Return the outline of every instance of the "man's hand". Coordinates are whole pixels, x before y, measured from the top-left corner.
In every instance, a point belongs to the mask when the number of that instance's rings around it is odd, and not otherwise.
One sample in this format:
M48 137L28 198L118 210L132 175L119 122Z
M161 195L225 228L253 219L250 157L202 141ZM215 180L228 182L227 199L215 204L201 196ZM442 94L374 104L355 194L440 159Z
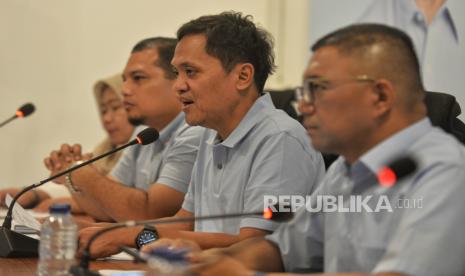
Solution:
M54 175L68 168L72 165L77 161L90 158L92 154L87 154L83 155L82 152L81 145L77 144L72 145L66 144L62 144L59 150L51 151L50 156L44 159L44 164L46 168L50 171L51 175ZM62 184L66 182L64 176L54 180L55 183Z
M120 252L120 248L122 244L115 242L116 238L118 235L118 231L116 230L104 234L100 236L93 242L91 247L90 254L91 258L93 259L110 256ZM83 229L79 231L79 246L77 256L81 257L90 239L96 232L100 231L107 226L91 226ZM110 224L104 224L107 225L112 225Z
M47 193L41 191L35 190L31 191L29 191L24 194L18 199L17 203L21 205L24 208L31 208L38 203L45 199L49 197ZM10 189L6 189L0 190L0 207L6 207L6 195L9 194L13 197L17 195L22 189L14 188L8 188Z
M5 201L7 193L8 194L9 194L13 197L21 190L17 188L10 188L8 189L4 189L0 190L0 207L7 207ZM21 202L17 202L21 204L20 205L24 206ZM26 195L22 196L25 197L25 196ZM22 199L21 197L20 200ZM27 203L26 201L25 203Z

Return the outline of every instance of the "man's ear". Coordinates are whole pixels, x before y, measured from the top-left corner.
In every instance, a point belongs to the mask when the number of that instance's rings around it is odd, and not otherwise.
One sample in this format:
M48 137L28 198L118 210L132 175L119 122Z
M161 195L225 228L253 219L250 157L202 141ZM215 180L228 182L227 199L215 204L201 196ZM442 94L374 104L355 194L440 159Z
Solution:
M236 65L235 71L236 71L237 78L236 83L236 88L240 91L248 89L249 87L253 85L254 79L254 75L255 71L253 65L249 63L243 63Z
M377 114L381 115L392 109L397 96L395 92L394 87L390 81L385 79L379 79L375 81L373 89L374 96L373 99L373 105L375 108Z

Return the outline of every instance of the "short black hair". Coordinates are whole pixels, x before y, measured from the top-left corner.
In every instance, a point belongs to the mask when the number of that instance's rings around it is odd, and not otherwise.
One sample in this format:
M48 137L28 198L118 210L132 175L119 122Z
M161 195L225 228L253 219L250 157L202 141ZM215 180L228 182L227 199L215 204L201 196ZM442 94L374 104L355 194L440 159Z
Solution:
M420 92L423 98L424 90L421 78L420 67L418 59L412 41L408 35L400 30L386 25L370 23L365 23L361 24L354 24L337 30L321 38L311 47L312 51L316 51L322 47L333 46L343 55L360 58L360 62L367 61L370 57L368 55L373 46L378 45L382 47L383 51L382 55L378 55L380 59L376 65L376 71L382 71L386 76L390 76L398 82L403 82L406 89L412 92ZM369 58L363 60L364 55Z
M179 41L185 36L195 34L204 34L206 37L206 52L210 55L219 59L225 71L230 72L236 64L243 62L247 62L252 64L255 70L254 81L259 92L263 90L266 81L269 75L273 73L275 68L273 48L273 41L268 32L261 28L256 26L252 21L252 16L243 16L241 12L225 12L215 15L211 15L203 16L188 22L181 26L177 33L177 38Z
M173 59L175 49L177 42L176 38L158 37L154 37L152 38L148 38L141 41L136 44L132 49L131 53L139 52L148 49L157 49L159 58L158 59L156 65L162 68L165 73L165 77L168 79L175 79L176 77L172 69L171 63L172 57Z

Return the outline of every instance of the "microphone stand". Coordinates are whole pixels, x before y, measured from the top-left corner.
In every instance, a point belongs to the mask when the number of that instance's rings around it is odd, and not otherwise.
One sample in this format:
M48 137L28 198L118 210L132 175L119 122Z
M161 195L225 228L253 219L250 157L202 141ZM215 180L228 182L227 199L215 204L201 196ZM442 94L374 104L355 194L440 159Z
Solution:
M0 122L0 127L2 127L12 121L18 117L15 115L10 118L1 123Z
M38 257L38 248L39 242L35 239L11 230L13 208L16 202L22 195L28 191L36 188L54 179L62 176L98 160L125 148L138 143L140 141L136 139L124 145L114 149L106 153L69 168L59 173L39 182L26 187L14 197L8 209L7 214L4 220L2 227L0 227L0 257L14 258L15 257Z

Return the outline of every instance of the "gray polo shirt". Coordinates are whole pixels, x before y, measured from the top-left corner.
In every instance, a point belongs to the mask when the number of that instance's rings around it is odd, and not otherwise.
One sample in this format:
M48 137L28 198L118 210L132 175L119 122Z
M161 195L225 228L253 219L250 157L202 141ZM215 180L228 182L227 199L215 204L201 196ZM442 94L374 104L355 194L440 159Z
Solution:
M237 212L251 212L264 209L264 195L303 195L310 194L324 174L324 165L321 155L312 148L305 130L300 124L282 111L275 108L268 93L257 100L232 133L222 142L218 141L217 131L205 129L202 137L196 162L193 170L191 183L182 208L199 216ZM251 218L205 221L195 222L195 231L204 232L219 232L231 234L239 234L240 228L249 227L273 231L277 225L260 217Z
M197 153L200 137L202 131L202 127L192 127L186 124L184 118L184 113L181 113L162 130L161 129L159 139L150 145L137 145L127 149L111 172L111 176L120 182L131 187L147 190L152 184L157 183L168 186L178 191L185 193L187 190L191 175L192 169Z
M424 119L395 134L373 148L349 168L342 156L331 166L321 186L310 199L315 201L317 195L343 195L345 207L347 195L372 196L368 205L374 212L308 212L306 208L299 209L296 216L290 223L283 225L267 238L279 246L286 271L300 272L324 268L324 272L397 272L409 275L465 275L465 240L463 232L465 224L465 149L455 138L432 126L429 119ZM419 160L419 167L415 173L390 188L380 186L375 175L382 166L404 154L413 155ZM381 197L388 198L392 211L385 209L376 212L375 208Z

